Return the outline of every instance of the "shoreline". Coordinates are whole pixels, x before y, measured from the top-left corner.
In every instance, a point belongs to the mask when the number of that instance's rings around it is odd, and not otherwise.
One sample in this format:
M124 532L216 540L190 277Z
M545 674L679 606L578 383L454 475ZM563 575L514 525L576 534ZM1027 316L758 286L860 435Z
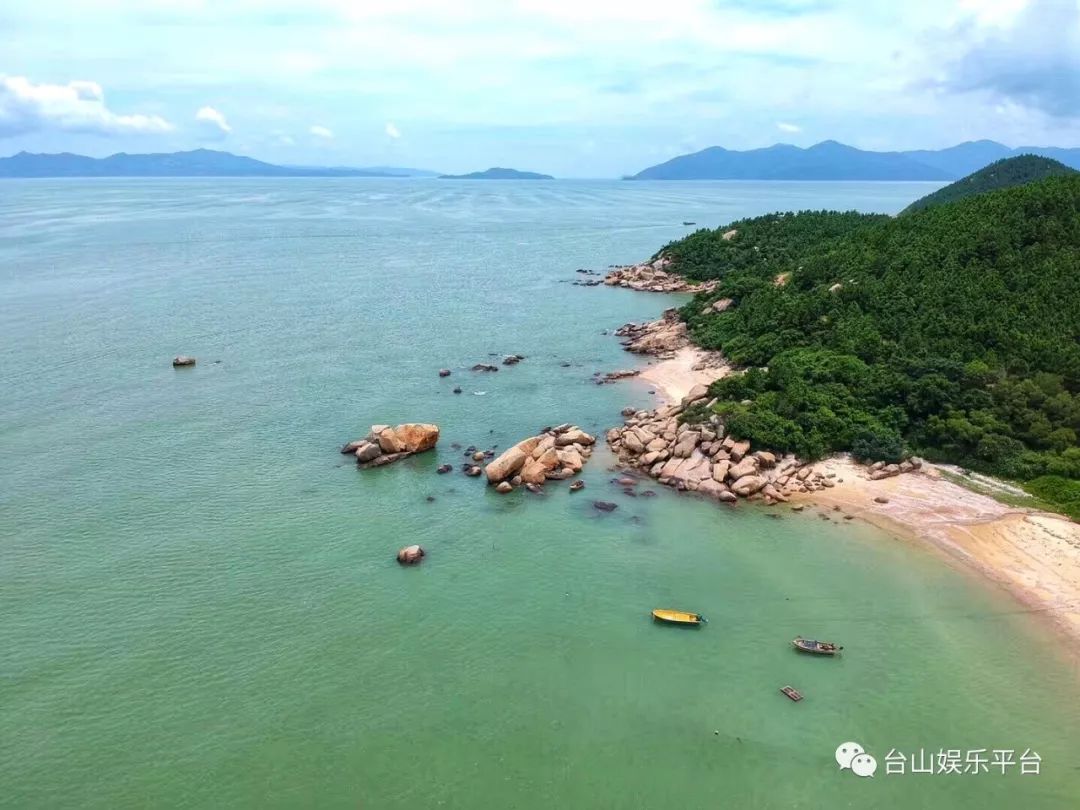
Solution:
M845 456L834 456L817 463L815 467L836 477L834 487L792 497L791 506L828 508L868 523L909 542L928 544L973 573L1003 588L1035 614L1042 614L1053 628L1068 639L1074 666L1080 671L1080 525L1061 515L1007 505L945 479L934 465L926 465L922 471L871 481L864 468ZM715 354L692 345L677 349L672 357L657 360L643 367L638 379L649 384L666 403L679 403L695 385L707 384L731 372L731 366L716 365Z

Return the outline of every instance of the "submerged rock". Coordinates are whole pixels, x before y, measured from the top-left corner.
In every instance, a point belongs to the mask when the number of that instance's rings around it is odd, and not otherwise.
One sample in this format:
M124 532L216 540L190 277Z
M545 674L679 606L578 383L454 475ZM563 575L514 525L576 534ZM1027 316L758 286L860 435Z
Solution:
M616 503L598 500L593 502L594 508L600 511L611 512L618 508Z

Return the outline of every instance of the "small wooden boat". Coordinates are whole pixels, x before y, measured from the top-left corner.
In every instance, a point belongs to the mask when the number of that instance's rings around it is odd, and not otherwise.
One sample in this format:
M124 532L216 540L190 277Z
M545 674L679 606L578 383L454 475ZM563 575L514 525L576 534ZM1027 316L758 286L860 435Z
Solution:
M801 701L803 699L803 695L795 689L789 685L780 688L780 691L790 699L795 702Z
M791 642L797 650L813 654L832 656L837 654L844 648L833 643L806 639L798 637Z
M656 609L652 611L652 615L655 620L666 623L688 626L699 626L707 622L704 616L696 613L666 609Z
M697 223L693 221L683 221L683 225L685 226L689 226L694 225Z

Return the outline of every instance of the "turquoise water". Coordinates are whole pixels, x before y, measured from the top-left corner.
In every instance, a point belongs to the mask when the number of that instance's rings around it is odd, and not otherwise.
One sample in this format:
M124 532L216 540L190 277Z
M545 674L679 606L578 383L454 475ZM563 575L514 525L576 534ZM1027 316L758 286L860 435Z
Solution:
M896 212L934 184L802 183L454 183L446 181L250 180L4 181L0 201L0 805L16 807L717 808L1053 808L1074 806L1080 786L1078 684L1036 616L925 550L867 527L748 507L725 509L662 490L655 499L627 497L609 483L611 458L601 449L585 470L585 492L499 496L462 474L435 476L437 464L464 460L450 443L505 446L552 422L572 421L598 433L618 422L621 407L654 401L642 385L593 386L590 375L633 363L606 330L657 314L671 300L619 290L571 287L575 269L638 260L689 229L779 208L837 207ZM1041 775L884 776L885 753L922 748L1033 748L1043 757ZM361 474L336 449L375 422L436 421L443 431L438 451ZM833 750L856 739L882 763L874 780L837 772ZM712 620L700 633L653 626L647 611L664 605L702 611ZM839 639L847 648L839 660L800 658L787 644L798 633ZM490 376L468 373L467 366L515 351L528 359ZM430 551L420 568L399 569L392 555L414 541ZM174 371L168 360L179 352L198 356L196 369ZM787 683L808 695L796 706L776 691ZM620 504L611 515L590 508L598 497Z

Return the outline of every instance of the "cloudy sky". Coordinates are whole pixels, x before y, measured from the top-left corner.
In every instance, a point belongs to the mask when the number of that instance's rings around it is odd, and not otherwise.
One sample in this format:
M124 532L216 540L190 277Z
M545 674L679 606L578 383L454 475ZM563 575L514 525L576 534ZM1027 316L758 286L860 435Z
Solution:
M459 0L19 0L0 7L0 154L28 151L74 151L89 155L215 147L277 162L334 165L409 165L454 172L503 165L567 176L614 177L710 144L746 149L781 142L807 145L829 138L871 149L940 147L971 139L992 138L1008 144L1080 146L1080 0Z

